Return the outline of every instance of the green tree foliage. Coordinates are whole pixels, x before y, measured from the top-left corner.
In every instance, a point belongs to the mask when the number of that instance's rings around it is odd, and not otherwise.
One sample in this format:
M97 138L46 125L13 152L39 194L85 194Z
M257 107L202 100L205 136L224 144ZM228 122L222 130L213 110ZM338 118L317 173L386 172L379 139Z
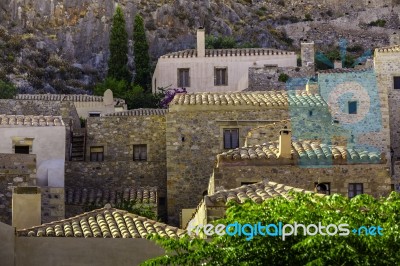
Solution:
M341 57L340 52L338 48L331 50L326 53L326 58L329 59L327 62L323 60L316 55L315 59L316 65L316 69L319 70L324 70L333 68L333 62L336 60L341 60ZM345 57L345 59L343 63L343 67L347 68L351 68L354 67L355 60L354 56L348 53L347 53Z
M130 85L124 80L119 80L112 78L106 78L103 83L98 83L94 90L94 94L102 97L107 89L112 89L114 98L120 98L124 99L129 109L146 108L161 108L161 101L165 95L163 90L161 89L155 94L145 91L141 86L137 85Z
M229 36L218 36L208 35L207 37L206 35L205 43L206 49L223 49L244 48L255 48L259 47L256 43L245 42L241 44L238 44L233 37Z
M381 226L383 230L383 236L366 235L364 231L359 235L351 233L346 236L335 235L331 236L326 235L304 236L301 229L297 235L288 236L284 241L279 237L255 235L253 239L248 241L245 236L215 236L209 241L185 237L180 239L165 239L154 235L150 237L169 251L168 255L147 261L144 265L398 265L400 258L400 194L393 191L388 198L376 199L366 194L357 196L351 200L337 194L324 197L314 194L293 193L291 199L276 197L259 204L249 201L242 204L230 204L226 217L215 222L227 225L236 222L243 224L256 224L261 221L262 225L283 223L288 224L301 223L307 225L320 223L325 226L331 224L348 224L350 230L364 226Z
M134 28L133 33L134 47L135 63L136 73L134 83L142 87L146 91L150 90L151 79L150 66L149 48L146 37L143 18L139 15L136 15L134 21Z
M137 215L141 216L146 217L153 220L157 220L157 214L155 213L150 205L139 203L133 200L129 200L121 199L114 207L117 209L124 210ZM84 206L84 211L87 212L92 211L99 208L102 208L104 205L93 203Z
M128 60L127 56L128 52L128 37L127 32L125 26L125 20L124 15L122 9L118 6L115 12L113 19L110 37L110 56L108 64L108 72L107 77L112 78L119 80L124 80L128 83L132 82L131 81L131 76L128 70L127 65Z
M17 94L17 90L13 84L0 80L0 99L11 99Z
M283 82L284 82L288 81L289 77L287 74L283 73L281 73L278 78L278 81Z

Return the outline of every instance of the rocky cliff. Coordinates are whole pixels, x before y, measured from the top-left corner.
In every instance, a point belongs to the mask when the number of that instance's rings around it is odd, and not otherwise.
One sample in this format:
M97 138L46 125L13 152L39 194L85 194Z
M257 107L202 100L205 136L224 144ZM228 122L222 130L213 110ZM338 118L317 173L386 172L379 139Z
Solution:
M132 34L133 18L138 12L144 17L151 57L154 63L159 56L168 52L195 47L195 30L200 26L205 26L208 33L216 35L231 35L240 43L252 43L262 47L274 47L284 49L296 49L300 40L305 38L315 40L323 46L335 44L342 37L351 38L352 42L361 44L368 47L381 46L389 43L389 36L399 29L398 0L373 0L369 1L351 0L282 0L276 1L238 0L198 0L194 1L172 0L157 1L153 0L119 0L115 1L103 0L0 0L0 23L3 27L0 31L0 79L6 77L12 80L22 91L29 92L40 90L44 92L72 92L77 93L88 89L105 75L107 66L109 34L113 12L117 4L123 7L130 39ZM381 18L388 22L383 27L369 27L369 23ZM129 68L134 71L133 59L134 55L130 50ZM351 20L351 27L346 22L346 16ZM295 40L292 47L291 39Z

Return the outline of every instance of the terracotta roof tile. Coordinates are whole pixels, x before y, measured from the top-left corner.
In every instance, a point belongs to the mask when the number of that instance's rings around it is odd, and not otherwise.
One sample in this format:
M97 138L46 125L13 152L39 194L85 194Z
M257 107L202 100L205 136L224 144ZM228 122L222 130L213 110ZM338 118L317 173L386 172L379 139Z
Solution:
M191 106L189 105L220 106L228 105L237 106L251 106L262 107L285 106L327 106L327 104L319 94L313 94L302 91L268 91L263 92L237 92L215 93L199 93L177 94L170 105L178 105Z
M205 197L206 202L215 203L226 203L230 201L235 201L238 203L242 203L247 200L251 200L257 203L261 203L266 200L277 196L281 196L286 198L290 198L289 192L291 191L307 193L312 193L314 192L302 189L284 185L273 182L266 182L262 181L254 184L249 185L245 185L238 188L227 190L223 190L219 191L212 195Z
M370 152L358 149L349 148L341 146L322 144L315 141L292 141L292 152L293 158L297 158L303 161L310 161L314 164L324 164L329 163L333 160L344 160L348 163L352 164L367 163L381 163L381 155L376 152ZM278 149L279 141L263 143L262 145L257 145L239 148L225 152L217 156L219 159L236 160L278 160L279 147Z
M280 55L294 55L294 52L274 49L266 48L244 48L240 49L205 49L205 57L219 57L240 56L257 56ZM197 51L198 50L194 49L181 50L183 51L171 52L160 57L164 58L186 58L197 57Z
M144 238L150 234L157 234L164 237L175 238L181 237L185 234L184 230L161 223L121 210L105 207L70 218L41 225L26 229L18 230L17 233L18 236L41 237L82 237L89 238L93 237L104 238Z
M16 100L34 100L55 101L63 101L84 102L103 102L103 96L98 96L83 94L17 94L15 97ZM125 100L117 98L114 98L114 102L119 104L120 105L124 104Z
M166 115L168 111L167 109L150 109L145 108L141 109L136 109L119 112L110 113L103 115L107 117L112 116L138 116L157 115Z
M143 187L139 188L127 188L118 190L114 190L93 188L67 188L65 193L66 195L65 199L65 203L71 205L85 205L90 204L103 205L109 203L114 206L121 201L121 195L124 200L134 201L138 204L157 204L157 188L153 187Z
M363 68L359 69L351 68L336 68L338 69L333 69L321 70L317 72L320 74L335 74L350 73L354 73L370 71L373 69L371 68Z
M47 116L39 115L41 116L27 115L9 115L1 114L0 117L0 127L19 126L29 127L50 126L64 126L64 123L61 116Z

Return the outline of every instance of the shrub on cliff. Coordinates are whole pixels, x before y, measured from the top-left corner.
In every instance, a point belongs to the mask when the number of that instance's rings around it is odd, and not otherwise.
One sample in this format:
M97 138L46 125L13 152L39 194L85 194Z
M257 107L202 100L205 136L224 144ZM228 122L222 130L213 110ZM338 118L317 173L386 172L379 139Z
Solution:
M134 43L133 47L134 49L135 62L136 74L134 79L134 83L142 87L146 91L150 90L151 79L150 66L149 48L146 37L143 18L139 15L136 15L134 21L133 39Z
M110 52L110 57L108 63L108 72L107 77L112 78L119 80L124 80L128 83L132 82L131 81L131 76L129 72L127 67L128 59L127 55L128 53L128 37L127 32L125 26L125 20L124 15L122 9L118 6L115 12L113 19L110 37L110 46L109 44Z
M0 99L11 99L17 94L17 90L13 84L0 80Z

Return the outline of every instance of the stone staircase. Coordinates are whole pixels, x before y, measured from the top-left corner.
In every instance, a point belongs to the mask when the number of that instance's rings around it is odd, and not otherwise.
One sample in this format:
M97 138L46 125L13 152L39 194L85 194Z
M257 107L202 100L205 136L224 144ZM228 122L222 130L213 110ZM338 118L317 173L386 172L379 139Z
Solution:
M85 159L85 139L86 133L84 130L75 132L72 133L71 144L70 157L70 161L84 161Z

